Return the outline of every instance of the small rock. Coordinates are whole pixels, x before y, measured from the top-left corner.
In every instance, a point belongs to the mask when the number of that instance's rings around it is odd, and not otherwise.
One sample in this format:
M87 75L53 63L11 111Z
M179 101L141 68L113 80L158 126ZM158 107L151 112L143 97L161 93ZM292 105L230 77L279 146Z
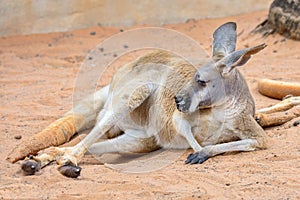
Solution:
M51 47L53 45L50 43L49 42L48 47Z
M89 32L91 33L89 34L93 36L97 34L96 33L95 31L91 31L93 32Z
M128 45L125 45L122 47L127 48L128 48Z
M297 119L293 124L293 126L298 126L300 123L299 119L298 121Z
M21 135L17 135L13 137L16 139L19 140L23 137Z
M98 49L102 52L104 51L104 48L103 49L102 47Z
M230 186L230 183L227 183L224 185L229 186Z
M120 32L124 32L124 30L122 29L120 29Z
M117 57L118 55L117 54L113 54L113 57Z

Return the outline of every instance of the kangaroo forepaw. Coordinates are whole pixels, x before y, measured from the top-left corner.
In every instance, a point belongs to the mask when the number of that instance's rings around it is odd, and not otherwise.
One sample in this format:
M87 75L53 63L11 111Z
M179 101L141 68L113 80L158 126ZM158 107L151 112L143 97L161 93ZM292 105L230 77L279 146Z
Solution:
M41 169L41 163L37 161L34 158L33 160L33 156L28 156L30 157L26 160L24 160L21 166L21 168L23 172L24 175L33 175L38 171Z
M210 157L209 154L203 151L199 151L199 152L192 153L188 156L186 162L185 160L185 164L201 164L206 161Z
M77 178L79 175L80 177L81 167L72 165L73 164L67 164L60 166L58 169L59 172L63 175L67 177L73 178Z

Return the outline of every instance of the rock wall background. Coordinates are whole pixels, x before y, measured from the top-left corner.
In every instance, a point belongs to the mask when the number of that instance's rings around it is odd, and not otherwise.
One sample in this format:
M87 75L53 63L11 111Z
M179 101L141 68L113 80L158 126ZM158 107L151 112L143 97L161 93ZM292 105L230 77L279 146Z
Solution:
M0 36L19 35L29 34L67 31L94 26L130 26L138 24L160 25L165 24L183 22L191 18L199 19L202 18L215 18L255 11L267 10L272 0L209 0L122 0L0 0Z

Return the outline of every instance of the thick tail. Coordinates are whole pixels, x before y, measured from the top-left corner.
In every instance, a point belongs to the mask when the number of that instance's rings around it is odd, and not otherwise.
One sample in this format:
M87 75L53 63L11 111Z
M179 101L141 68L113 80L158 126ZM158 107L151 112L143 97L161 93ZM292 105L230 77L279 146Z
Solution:
M24 140L15 148L9 153L6 159L10 162L14 163L22 159L31 154L35 154L39 151L48 147L53 146L58 146L65 143L69 141L75 133L85 129L91 128L95 123L98 114L103 107L105 103L106 99L108 95L109 86L106 86L87 98L78 103L73 109L68 112L61 118L55 121L43 130L36 134L31 137Z

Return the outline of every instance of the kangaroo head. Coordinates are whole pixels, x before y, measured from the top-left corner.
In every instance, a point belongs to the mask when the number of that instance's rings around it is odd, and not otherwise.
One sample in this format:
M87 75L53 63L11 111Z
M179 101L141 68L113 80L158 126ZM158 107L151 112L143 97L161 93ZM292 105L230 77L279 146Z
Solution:
M194 76L174 97L178 110L182 112L193 112L199 109L203 109L221 105L225 103L229 96L233 96L239 93L245 92L249 93L247 85L241 75L235 67L243 65L250 59L250 57L267 46L265 44L241 50L235 51L236 37L236 27L235 23L229 22L219 27L214 33L213 52L213 61L202 67L197 70ZM242 88L243 92L236 88Z

